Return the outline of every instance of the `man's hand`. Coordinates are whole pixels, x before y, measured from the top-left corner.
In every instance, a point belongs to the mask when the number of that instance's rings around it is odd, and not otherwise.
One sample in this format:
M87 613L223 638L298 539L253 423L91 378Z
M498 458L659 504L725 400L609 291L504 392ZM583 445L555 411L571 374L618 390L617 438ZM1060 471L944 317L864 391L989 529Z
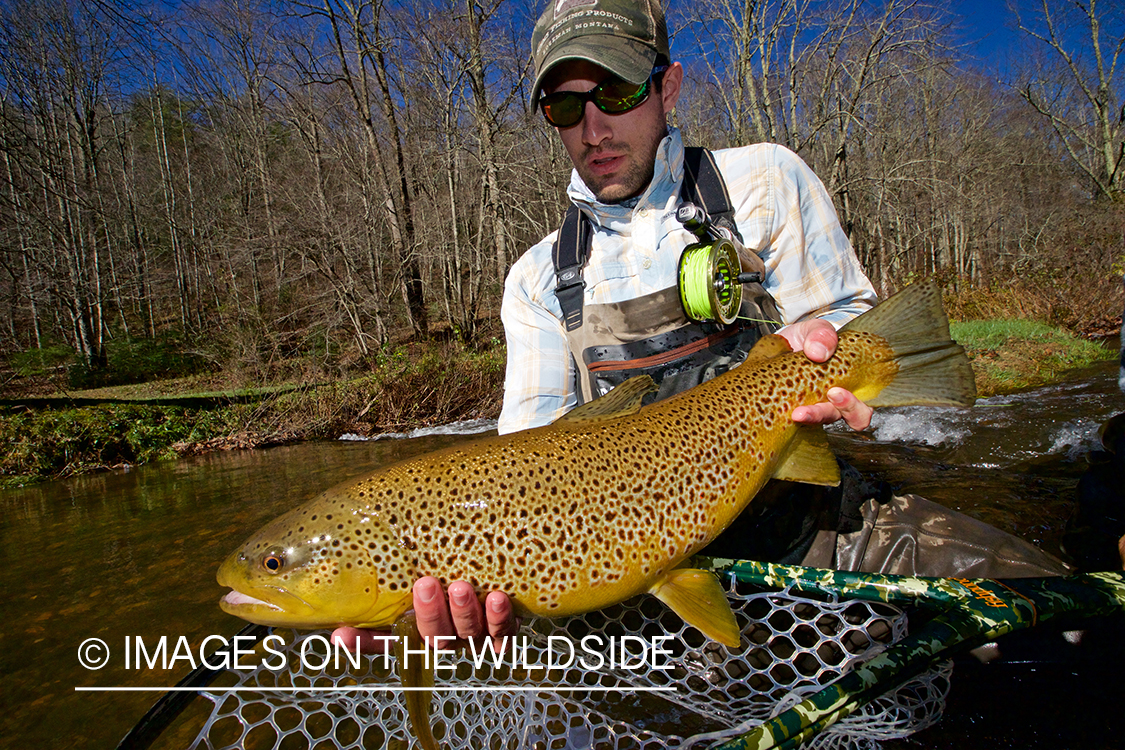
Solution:
M853 430L862 430L869 427L873 410L845 389L836 387L828 390L828 401L796 408L791 416L795 422L805 424L827 424L843 419ZM810 319L781 329L777 333L787 340L794 351L802 351L813 362L823 362L829 359L835 351L838 344L838 334L831 324L821 319Z
M509 598L504 592L492 592L486 598L483 608L471 585L461 580L449 585L448 600L437 578L425 577L415 583L413 589L413 602L420 634L428 639L441 638L440 646L447 647L452 639L501 638L514 635L519 628ZM358 637L362 653L381 653L388 643L380 638L388 633L342 626L334 631L333 640L350 649L354 649Z
M480 639L485 637L502 638L509 635L514 636L518 628L508 596L502 592L493 592L487 595L483 608L469 582L460 581L450 584L448 591L448 601L437 578L425 577L416 582L413 589L414 604L420 633L425 637L454 637L464 640Z

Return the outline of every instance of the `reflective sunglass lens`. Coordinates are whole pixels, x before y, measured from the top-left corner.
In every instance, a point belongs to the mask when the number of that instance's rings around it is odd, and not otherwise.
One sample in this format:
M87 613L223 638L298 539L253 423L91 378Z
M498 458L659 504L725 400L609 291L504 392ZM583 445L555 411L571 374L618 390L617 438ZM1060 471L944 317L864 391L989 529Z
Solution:
M594 102L597 107L606 113L623 113L639 105L647 97L647 81L639 85L623 82L607 85L595 95Z
M586 92L558 92L541 97L539 101L541 108L548 123L555 127L565 128L576 124L583 119L586 102L592 101L599 110L611 114L619 114L627 112L643 103L648 97L650 79L640 84L636 84L616 79L605 81Z
M556 127L568 127L578 122L582 119L584 103L577 95L557 94L541 99L541 106L545 117L550 124Z

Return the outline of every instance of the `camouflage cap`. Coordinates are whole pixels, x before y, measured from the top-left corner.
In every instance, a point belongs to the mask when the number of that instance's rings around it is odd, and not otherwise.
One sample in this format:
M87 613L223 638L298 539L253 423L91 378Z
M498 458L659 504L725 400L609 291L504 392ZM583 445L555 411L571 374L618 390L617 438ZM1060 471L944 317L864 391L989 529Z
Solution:
M537 22L532 37L532 52L536 74L531 96L531 105L536 107L544 78L555 65L565 60L586 60L606 69L624 80L640 84L648 78L659 54L670 60L668 36L661 0L551 0Z

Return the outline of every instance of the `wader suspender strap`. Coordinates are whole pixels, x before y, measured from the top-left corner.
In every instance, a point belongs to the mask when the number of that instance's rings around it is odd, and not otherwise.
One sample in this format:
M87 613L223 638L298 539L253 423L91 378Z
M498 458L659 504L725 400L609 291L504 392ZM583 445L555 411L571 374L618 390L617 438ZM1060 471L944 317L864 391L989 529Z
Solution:
M591 240L590 222L584 218L573 202L569 207L552 249L552 254L557 280L555 293L563 313L564 324L568 333L582 326L583 295L585 287L582 272L588 257ZM742 241L733 219L734 210L722 176L710 151L697 147L686 147L684 151L684 180L681 191L681 200L696 203L705 209L715 223L730 230Z
M565 328L568 332L576 330L582 323L583 296L585 285L582 274L587 258L591 240L590 223L583 218L578 208L572 203L569 207L552 249L552 256L557 279L555 293L563 312Z
M684 148L684 180L681 191L681 201L700 205L716 225L729 229L741 244L742 238L734 220L734 209L724 181L711 152L707 149L696 147Z

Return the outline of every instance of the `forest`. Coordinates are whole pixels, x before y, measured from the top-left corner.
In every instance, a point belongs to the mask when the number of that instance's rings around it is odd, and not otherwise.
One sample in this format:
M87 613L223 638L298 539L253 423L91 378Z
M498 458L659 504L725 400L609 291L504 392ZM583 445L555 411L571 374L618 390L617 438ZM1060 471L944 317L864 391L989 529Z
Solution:
M397 342L442 336L473 346L495 338L503 277L520 253L560 224L571 167L558 140L530 105L530 31L539 8L511 0L187 0L178 3L61 0L0 0L0 353L67 351L91 374L109 367L113 342L170 341L208 366L268 369L269 364L300 356L339 366L366 363ZM965 43L977 30L940 4L908 0L669 0L667 7L674 54L685 66L688 82L673 119L688 143L718 148L770 140L791 148L812 166L833 196L840 220L880 294L935 273L950 285L964 317L1020 316L1078 329L1119 313L1125 253L1125 7L1105 1L1016 0L1001 13L1013 44L982 58Z

